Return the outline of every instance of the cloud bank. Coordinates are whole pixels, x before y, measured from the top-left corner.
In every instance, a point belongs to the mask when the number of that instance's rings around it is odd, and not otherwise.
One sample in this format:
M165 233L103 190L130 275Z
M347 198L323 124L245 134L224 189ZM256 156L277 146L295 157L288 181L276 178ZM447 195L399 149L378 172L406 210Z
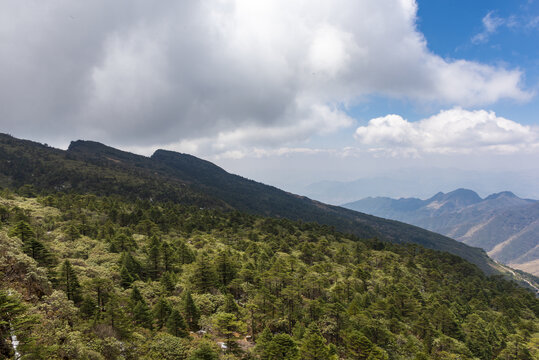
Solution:
M393 156L419 156L423 154L467 154L481 152L504 154L520 152L531 152L539 150L539 128L523 125L496 115L495 113L482 110L470 111L457 107L450 110L445 110L428 118L415 122L410 122L398 115L389 115L370 120L368 124L357 128L355 136L360 145L370 151Z
M448 105L473 106L490 104L501 99L527 100L532 95L521 86L522 71L459 59L444 59L428 50L426 41L416 27L417 4L412 0L353 0L315 1L261 0L158 1L134 0L73 2L68 0L26 1L7 0L0 3L0 117L2 130L21 136L42 139L90 138L121 146L162 146L180 144L220 151L257 142L270 146L285 146L292 141L302 141L313 135L350 126L353 122L346 114L346 107L371 94Z

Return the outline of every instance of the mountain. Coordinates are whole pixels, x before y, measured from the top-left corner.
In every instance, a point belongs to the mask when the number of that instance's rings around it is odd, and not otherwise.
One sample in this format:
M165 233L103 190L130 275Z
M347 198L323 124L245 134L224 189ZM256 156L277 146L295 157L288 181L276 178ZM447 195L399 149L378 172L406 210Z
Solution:
M344 204L343 207L412 224L433 231L438 232L472 246L481 247L493 258L512 267L526 271L539 276L539 201L519 198L511 192L506 191L490 195L483 199L471 190L459 189L446 194L439 193L428 199L424 200L413 198L394 199L383 197L367 198L354 202Z
M431 249L450 252L475 264L488 274L498 273L496 266L480 248L475 248L441 235L413 226L390 220L384 219L336 206L329 205L296 195L229 173L210 162L188 155L159 149L150 157L128 153L96 142L75 140L66 151L52 148L35 142L17 139L8 135L0 135L0 186L12 188L26 187L20 191L53 193L60 192L103 195L119 195L132 199L146 199L154 201L164 201L223 210L237 210L259 215L285 218L307 222L314 222L335 227L339 231L350 233L362 238L377 238L395 243L415 243Z
M539 176L539 168L509 172L491 171L470 171L454 168L422 167L424 168L406 168L389 170L374 176L367 176L349 181L321 181L305 185L297 185L291 186L295 192L323 202L337 205L349 202L354 199L360 199L368 197L374 194L391 198L406 197L415 197L426 198L441 190L446 192L459 187L474 189L481 189L482 194L494 193L505 189L508 183L512 184L512 190L532 198L539 198L539 184L536 180Z

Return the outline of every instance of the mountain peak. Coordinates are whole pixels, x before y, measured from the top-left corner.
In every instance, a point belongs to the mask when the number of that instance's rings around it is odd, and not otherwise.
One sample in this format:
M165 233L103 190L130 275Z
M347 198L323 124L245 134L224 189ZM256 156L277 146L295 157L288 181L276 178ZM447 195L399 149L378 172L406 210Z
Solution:
M81 140L77 140L71 142L67 150L67 154L76 154L81 155L85 158L93 159L100 158L98 159L104 158L113 161L133 161L137 162L148 158L147 157L129 152L117 149L95 141Z
M103 144L95 141L83 140L77 140L75 141L71 141L67 151L74 151L95 152L99 152L105 150L118 150Z
M492 194L485 198L485 200L492 200L502 198L514 198L512 199L518 198L515 194L510 191L503 191L501 192Z
M468 189L460 188L458 189L453 191L446 194L446 199L453 199L463 201L469 203L473 203L478 202L482 200L480 196L474 191Z
M165 164L182 176L191 180L197 179L202 182L209 180L210 178L216 181L221 180L223 175L229 175L226 171L218 166L206 160L204 160L192 155L167 150L159 149L152 154L151 159L160 163Z
M474 191L468 189L460 188L455 190L448 193L439 192L431 198L426 200L427 203L437 203L439 207L445 204L452 204L459 207L471 205L482 201L481 197Z

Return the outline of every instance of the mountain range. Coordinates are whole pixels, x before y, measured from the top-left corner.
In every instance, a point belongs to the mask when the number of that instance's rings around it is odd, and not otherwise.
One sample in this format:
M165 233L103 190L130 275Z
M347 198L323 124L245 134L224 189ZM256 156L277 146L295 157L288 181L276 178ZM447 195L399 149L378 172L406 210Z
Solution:
M539 185L537 181L539 174L539 169L532 169L516 171L507 171L485 170L477 171L454 168L441 168L432 166L430 167L404 168L393 169L373 175L366 174L361 178L348 181L341 181L327 180L314 182L307 185L299 184L292 186L285 185L295 192L326 203L337 205L375 195L393 198L410 197L428 198L439 191L448 192L457 188L479 189L481 196L506 190L507 184L511 183L511 191L532 198L539 198Z
M103 195L119 195L129 198L171 202L225 210L236 210L253 214L309 222L315 222L333 227L340 231L353 234L361 238L374 238L395 243L411 243L457 255L475 264L488 274L498 274L500 270L481 248L469 246L445 236L414 226L365 214L341 207L329 205L300 196L232 174L209 162L190 155L158 149L150 158L126 152L92 141L73 141L67 150L55 149L39 143L15 138L9 135L0 134L0 186L14 188L26 187L28 192L51 193L60 192Z
M428 199L408 198L393 199L386 197L370 197L357 201L344 204L343 207L371 214L412 224L447 236L472 246L483 248L494 259L515 268L534 274L539 276L539 200L523 199L508 191L492 194L482 199L475 191L464 189L459 189L448 193L440 192Z

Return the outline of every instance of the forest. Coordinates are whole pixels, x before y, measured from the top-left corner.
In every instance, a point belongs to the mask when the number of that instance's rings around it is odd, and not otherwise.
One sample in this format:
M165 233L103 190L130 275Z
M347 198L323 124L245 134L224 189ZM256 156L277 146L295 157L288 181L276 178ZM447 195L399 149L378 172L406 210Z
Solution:
M532 292L497 276L487 276L476 266L454 255L424 248L414 244L395 244L339 232L327 225L260 216L243 212L122 197L61 193L39 195L27 186L18 191L0 190L0 358L15 358L14 336L19 343L15 351L25 359L381 359L539 359L539 301Z

